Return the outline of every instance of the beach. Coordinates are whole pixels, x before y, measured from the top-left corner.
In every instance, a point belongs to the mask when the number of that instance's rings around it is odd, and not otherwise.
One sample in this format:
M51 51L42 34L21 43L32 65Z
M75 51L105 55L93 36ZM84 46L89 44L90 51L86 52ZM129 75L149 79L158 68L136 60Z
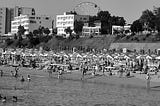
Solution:
M50 77L46 71L47 70L40 70L24 68L20 68L19 74L26 79L27 75L29 74L31 77L31 81L29 82L25 79L25 82L20 82L20 77L16 79L10 76L10 71L15 69L12 67L0 66L4 71L4 76L0 78L0 93L6 96L8 100L4 103L0 102L0 105L13 106L158 106L160 102L160 94L159 92L160 88L158 82L151 82L151 86L150 90L146 90L146 81L140 78L132 77L134 78L120 78L116 76L110 76L98 74L97 76L93 76L89 74L84 76L84 80L81 80L81 73L78 71L63 74L59 80L57 77L57 73L53 73ZM11 100L11 96L18 96L18 102L14 104Z

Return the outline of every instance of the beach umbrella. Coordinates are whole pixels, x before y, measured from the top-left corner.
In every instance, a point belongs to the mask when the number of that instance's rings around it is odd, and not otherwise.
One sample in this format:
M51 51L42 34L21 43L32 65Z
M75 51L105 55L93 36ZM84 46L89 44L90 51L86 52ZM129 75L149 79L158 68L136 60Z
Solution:
M159 56L154 59L160 60L160 56Z
M152 59L152 57L148 55L147 54L146 59Z
M13 55L15 55L17 53L14 51L10 53Z

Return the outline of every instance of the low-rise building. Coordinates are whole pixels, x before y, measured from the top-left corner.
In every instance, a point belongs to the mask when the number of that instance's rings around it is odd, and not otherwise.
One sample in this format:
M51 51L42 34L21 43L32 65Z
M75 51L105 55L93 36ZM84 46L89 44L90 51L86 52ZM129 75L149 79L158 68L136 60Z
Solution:
M112 27L112 34L130 34L131 32L131 28L130 30L131 26L131 25L120 26L114 25Z
M83 26L82 34L83 36L87 36L94 35L92 36L99 35L100 35L100 31L101 27L99 26L91 27L87 26Z
M77 19L77 21L88 22L89 20L89 16L85 15L78 15L69 13L65 13L62 15L57 15L56 17L56 21L57 35L61 35L66 34L65 29L68 27L70 27L71 30L74 30L74 23Z
M12 34L16 34L18 31L18 26L24 26L24 30L25 28L27 32L32 32L37 29L41 26L42 27L51 29L52 27L52 21L51 17L43 15L21 15L19 16L14 18L14 21L11 22L11 32Z
M101 31L100 32L101 28L101 22L100 21L96 21L93 23L94 24L90 26L89 23L85 23L82 30L82 36L91 36L92 35L93 36L100 35Z
M0 7L0 41L3 40L4 37L2 36L7 36L7 34L11 32L11 21L15 20L14 19L14 17L20 16L20 14L27 15L35 15L35 11L34 8L27 7L23 7L15 6L14 8L6 7Z

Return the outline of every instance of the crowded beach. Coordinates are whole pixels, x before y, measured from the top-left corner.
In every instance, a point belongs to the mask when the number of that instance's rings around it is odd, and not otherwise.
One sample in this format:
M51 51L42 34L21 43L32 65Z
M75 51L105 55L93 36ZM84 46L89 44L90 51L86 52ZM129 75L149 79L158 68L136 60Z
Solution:
M76 52L74 47L74 50L71 52L67 52L63 51L57 52L50 50L52 51L47 51L35 49L1 49L0 52L1 57L0 58L0 64L3 65L15 67L23 67L32 68L38 70L48 70L49 73L56 72L60 73L67 72L73 72L77 71L82 72L82 76L88 73L92 73L92 75L96 75L100 72L102 72L102 74L106 74L106 73L111 76L116 75L120 77L130 77L130 73L151 74L157 75L160 67L160 56L154 53L150 54L145 53L129 52L108 52L107 50L103 50L100 52L86 52L80 53Z
M20 94L17 94L22 88L27 92L34 88L35 85L32 85L36 77L41 81L46 80L42 78L51 78L51 80L59 79L60 80L73 80L85 82L90 82L95 83L99 82L106 83L124 84L129 84L133 86L140 85L142 88L147 85L147 88L150 87L150 82L151 80L151 85L155 82L159 82L159 77L160 77L159 73L160 57L155 53L144 53L130 52L126 52L126 50L122 51L112 51L102 50L99 52L91 51L93 52L79 52L74 49L70 52L61 51L57 52L52 50L50 51L46 51L42 49L0 49L0 56L1 54L0 61L1 67L0 71L1 81L1 89L6 92L1 92L0 96L0 100L4 103L10 101L15 102L20 101ZM11 91L6 90L3 86L11 86ZM40 83L39 81L35 83ZM41 86L40 84L36 86ZM153 86L158 86L157 84ZM10 96L5 96L8 94ZM13 82L11 82L14 81L14 85ZM146 84L143 83L146 82ZM25 89L29 90L27 91Z

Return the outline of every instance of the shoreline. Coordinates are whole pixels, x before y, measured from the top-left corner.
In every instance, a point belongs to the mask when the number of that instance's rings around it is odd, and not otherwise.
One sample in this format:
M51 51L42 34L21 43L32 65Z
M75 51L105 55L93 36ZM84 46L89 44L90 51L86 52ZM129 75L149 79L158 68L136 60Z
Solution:
M125 77L120 78L116 75L111 76L105 75L107 74L106 72L103 76L101 72L98 72L96 76L91 75L91 73L88 73L88 74L84 76L84 80L81 80L82 76L81 72L77 71L74 71L70 73L66 73L61 76L61 79L58 79L57 75L58 74L54 72L50 77L47 71L46 73L46 70L40 70L24 68L20 68L20 74L24 76L25 77L29 74L33 77L49 78L49 77L54 80L54 79L59 80L74 81L78 81L84 83L102 84L111 85L119 86L123 87L132 88L141 88L146 89L147 80L146 82L145 77L147 75L143 74L131 73L131 76L134 76L129 78ZM160 89L160 83L159 85L160 79L151 79L151 83L150 84L151 88L153 88ZM0 69L4 70L8 70L6 72L10 70L14 70L14 68L12 67L7 67L9 66L2 67L1 65ZM155 77L157 76L152 76Z

